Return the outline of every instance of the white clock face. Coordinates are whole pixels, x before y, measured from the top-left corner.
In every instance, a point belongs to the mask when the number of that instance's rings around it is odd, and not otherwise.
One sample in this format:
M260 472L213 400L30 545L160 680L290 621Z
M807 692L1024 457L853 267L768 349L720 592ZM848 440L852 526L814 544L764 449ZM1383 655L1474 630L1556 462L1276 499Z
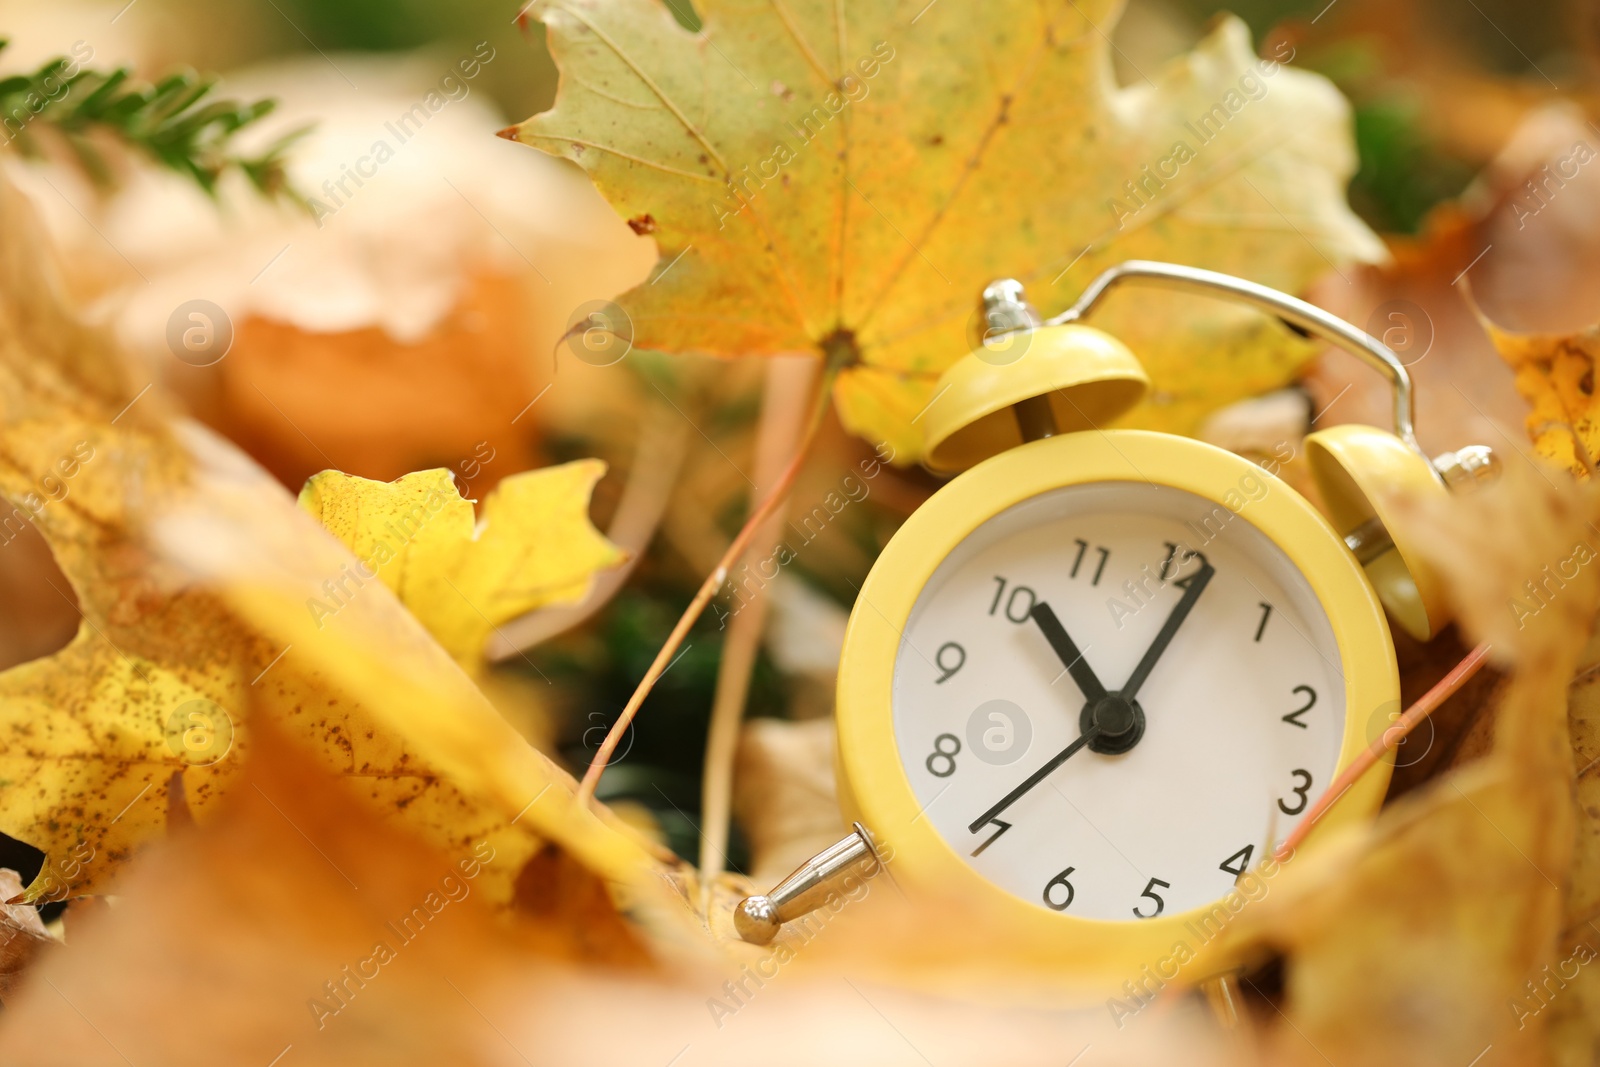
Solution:
M990 882L1038 906L1084 918L1133 922L1213 902L1293 828L1333 776L1346 720L1342 663L1326 613L1287 556L1248 521L1249 503L1239 514L1184 491L1145 483L1117 482L1053 489L983 522L937 569L916 600L898 648L893 685L893 726L904 769L926 817L955 851Z

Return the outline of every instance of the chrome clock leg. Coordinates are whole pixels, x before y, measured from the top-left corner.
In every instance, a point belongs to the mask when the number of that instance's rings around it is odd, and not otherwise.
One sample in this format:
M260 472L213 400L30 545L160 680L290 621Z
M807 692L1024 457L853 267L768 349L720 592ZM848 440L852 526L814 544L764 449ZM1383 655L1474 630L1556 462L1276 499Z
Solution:
M735 911L735 927L741 939L756 944L770 944L784 923L801 917L817 909L846 877L855 872L867 879L886 869L868 831L857 821L851 834L809 859L766 894L746 897Z

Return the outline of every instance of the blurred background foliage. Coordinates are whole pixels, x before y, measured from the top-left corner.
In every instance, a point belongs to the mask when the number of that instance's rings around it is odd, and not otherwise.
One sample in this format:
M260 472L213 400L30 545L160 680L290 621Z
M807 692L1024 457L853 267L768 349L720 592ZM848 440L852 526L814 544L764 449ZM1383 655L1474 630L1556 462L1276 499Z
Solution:
M1399 244L1423 232L1433 209L1459 195L1500 149L1524 111L1557 87L1591 112L1600 15L1588 0L1528 4L1522 0L1312 0L1234 0L1132 0L1114 35L1117 77L1133 85L1191 46L1219 10L1232 10L1248 23L1263 52L1282 40L1294 45L1296 65L1326 74L1352 101L1361 167L1350 189L1352 204L1374 228ZM583 626L505 661L500 670L538 709L523 724L529 735L580 772L721 549L706 532L731 540L748 506L747 464L760 405L760 368L697 367L689 360L668 388L672 401L697 428L666 519L624 590ZM224 72L283 58L424 52L449 60L487 40L503 58L485 66L477 88L512 122L550 105L558 77L537 23L521 24L516 4L493 0L137 0L147 78L177 64ZM602 797L631 802L683 856L695 857L704 741L724 630L714 609L697 624L682 655L650 697L600 790ZM812 645L828 646L879 547L937 483L919 472L886 471L785 569L786 581L801 583L834 613L811 637ZM624 410L599 413L580 404L522 424L528 439L516 455L540 463L598 454L613 466L595 495L595 521L606 528L634 462L638 420ZM832 710L828 673L783 668L765 651L755 671L748 708L751 716L814 717ZM807 510L871 453L831 425L794 496L791 514ZM633 405L655 403L635 361L628 361ZM293 489L301 468L275 466L260 448L250 448ZM500 464L473 495L517 468L515 459ZM668 0L686 25L696 22L686 0ZM0 1L0 34L21 6ZM395 474L356 463L344 468L376 478ZM746 858L736 830L730 866L740 868Z
M1381 233L1415 233L1431 206L1460 192L1483 162L1475 145L1439 131L1453 105L1439 91L1458 80L1495 95L1537 92L1547 83L1569 90L1595 75L1600 14L1589 0L1559 0L1535 5L1509 0L1416 0L1403 4L1355 0L1240 0L1226 5L1207 0L1131 0L1114 36L1121 80L1131 83L1188 47L1214 15L1225 10L1244 18L1258 42L1287 35L1297 46L1296 63L1329 76L1353 102L1362 167L1350 190L1355 207ZM515 6L499 0L464 0L446 5L417 0L236 0L225 5L194 5L184 13L207 27L189 61L223 68L292 50L383 51L465 47L482 40L517 50L523 61L490 70L490 90L507 115L524 116L546 107L554 98L556 73L537 22L519 29ZM668 3L688 26L698 22L686 0ZM167 0L166 7L185 10L183 0ZM1466 102L1457 97L1454 108L1464 114Z

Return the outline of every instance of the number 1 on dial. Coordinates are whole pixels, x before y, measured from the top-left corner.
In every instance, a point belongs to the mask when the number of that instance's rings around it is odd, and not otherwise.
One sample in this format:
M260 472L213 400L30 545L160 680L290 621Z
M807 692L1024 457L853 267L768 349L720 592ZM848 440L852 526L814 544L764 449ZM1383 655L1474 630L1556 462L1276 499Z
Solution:
M1254 637L1256 643L1260 642L1273 609L1271 604L1266 602L1260 602L1258 606L1262 609L1262 614L1261 619Z

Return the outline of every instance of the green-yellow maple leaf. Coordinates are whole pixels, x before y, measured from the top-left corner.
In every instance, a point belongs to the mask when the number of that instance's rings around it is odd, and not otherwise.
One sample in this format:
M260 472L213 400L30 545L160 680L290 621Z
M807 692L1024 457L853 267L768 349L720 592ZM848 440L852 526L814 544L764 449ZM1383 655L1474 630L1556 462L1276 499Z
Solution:
M582 599L596 570L621 562L624 556L591 525L587 512L590 493L606 468L599 460L583 460L537 471L523 472L504 479L486 498L481 522L475 522L472 504L460 496L449 469L412 473L387 484L330 470L310 478L298 502L356 555L356 568L328 580L321 596L308 599L307 609L318 622L337 612L366 582L377 578L394 591L453 657L471 671L481 663L485 640L497 625L538 608Z
M1115 0L711 0L698 4L703 31L686 32L658 0L535 0L562 77L555 105L516 128L517 139L578 162L637 232L654 234L662 254L652 280L620 298L634 344L649 349L731 356L820 351L844 364L834 390L839 413L852 430L913 460L919 450L917 416L930 399L938 374L969 349L977 294L996 277L1020 277L1046 314L1064 308L1100 270L1128 258L1164 259L1225 271L1293 292L1332 267L1383 256L1382 245L1346 207L1342 190L1355 165L1346 103L1326 80L1282 66L1292 49L1258 60L1240 21L1224 18L1193 52L1146 81L1119 88L1111 72L1109 36L1121 5ZM1123 338L1146 362L1156 389L1133 422L1182 432L1219 404L1282 384L1313 349L1260 315L1195 297L1130 292L1116 296L1095 321Z

